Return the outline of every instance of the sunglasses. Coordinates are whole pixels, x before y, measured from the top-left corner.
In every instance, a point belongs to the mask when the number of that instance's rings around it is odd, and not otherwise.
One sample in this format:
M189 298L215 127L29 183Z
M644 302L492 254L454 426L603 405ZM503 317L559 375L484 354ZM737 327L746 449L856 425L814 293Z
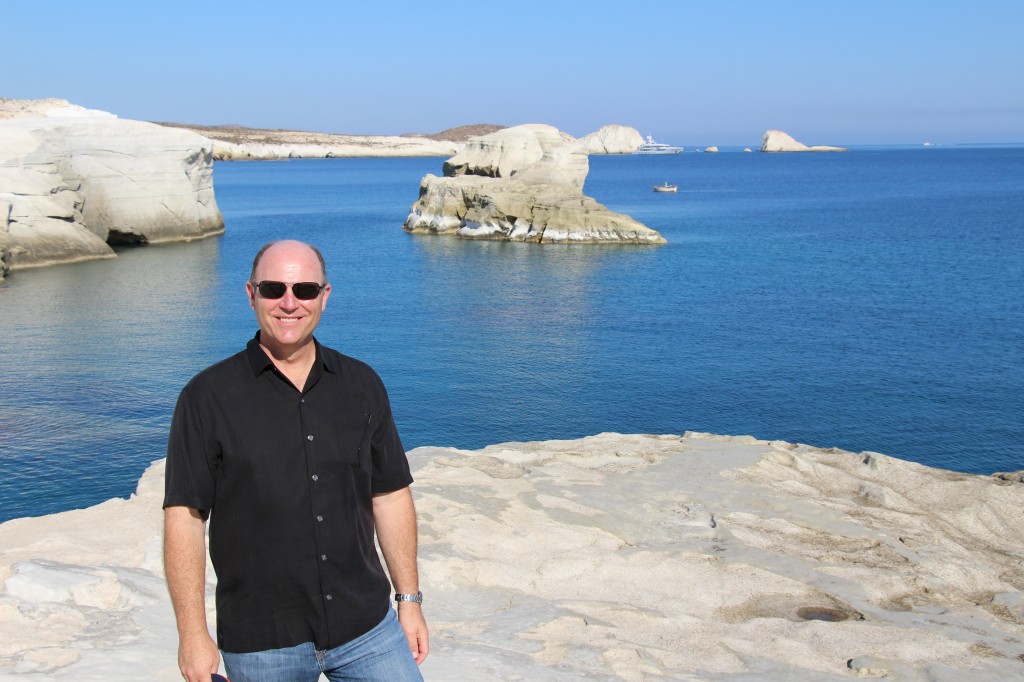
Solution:
M260 297L267 299L279 299L283 297L288 289L289 285L283 282L265 280L254 284L254 286L259 293ZM315 282L299 282L290 285L293 294L296 299L303 300L311 300L316 298L326 286Z

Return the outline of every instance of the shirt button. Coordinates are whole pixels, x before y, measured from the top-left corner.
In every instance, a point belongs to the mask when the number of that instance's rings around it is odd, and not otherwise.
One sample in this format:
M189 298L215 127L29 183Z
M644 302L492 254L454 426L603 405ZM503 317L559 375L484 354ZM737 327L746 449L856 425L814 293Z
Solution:
M304 398L300 398L300 403L304 404L306 402Z
M318 475L315 474L311 476L311 478L314 482L318 481Z
M307 436L307 440L309 441L313 441L314 440L314 436L311 434Z
M322 522L323 521L323 517L322 515L318 515L316 518L316 519L318 522Z
M326 561L327 560L327 556L326 554L322 554L320 558L321 558L322 561Z
M330 594L327 594L325 597L327 601L331 601L333 598L334 597Z

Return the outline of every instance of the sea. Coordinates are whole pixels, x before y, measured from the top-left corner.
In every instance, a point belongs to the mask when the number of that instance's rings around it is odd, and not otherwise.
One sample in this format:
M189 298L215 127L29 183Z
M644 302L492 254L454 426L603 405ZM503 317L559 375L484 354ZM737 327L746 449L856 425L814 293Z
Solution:
M688 153L671 156L591 156L585 193L663 233L664 246L557 245L465 241L446 236L411 236L401 229L425 173L441 174L442 158L332 159L215 163L213 182L227 228L223 236L187 243L122 249L115 259L15 272L0 285L0 521L82 507L131 494L146 466L164 456L169 421L179 390L197 371L241 349L256 330L244 287L254 253L267 241L293 237L319 245L326 257L333 293L317 334L321 342L373 365L387 385L405 447L431 445L470 449L501 442L577 438L602 432L678 434L693 430L883 453L936 467L981 474L1024 469L1024 146L862 148L834 154ZM677 194L652 192L652 184L679 183Z

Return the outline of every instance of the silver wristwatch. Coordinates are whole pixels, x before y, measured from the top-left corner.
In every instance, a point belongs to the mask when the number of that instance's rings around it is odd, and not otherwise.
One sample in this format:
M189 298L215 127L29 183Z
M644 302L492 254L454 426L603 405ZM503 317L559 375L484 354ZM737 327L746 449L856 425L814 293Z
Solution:
M423 600L423 595L421 591L416 592L418 593L412 594L395 594L395 601L400 603L401 602L413 602L418 604L422 604Z

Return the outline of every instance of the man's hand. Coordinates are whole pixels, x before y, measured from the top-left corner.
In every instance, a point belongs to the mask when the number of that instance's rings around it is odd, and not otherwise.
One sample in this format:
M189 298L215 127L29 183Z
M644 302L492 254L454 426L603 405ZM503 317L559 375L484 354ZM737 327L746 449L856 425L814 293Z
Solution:
M184 679L188 682L210 682L212 674L218 671L220 663L220 655L216 645L208 633L198 633L198 634L180 638L178 654L178 664Z
M414 602L399 602L398 607L398 617L409 644L411 652L417 664L421 664L427 656L429 651L429 637L426 623L422 612L421 605Z

